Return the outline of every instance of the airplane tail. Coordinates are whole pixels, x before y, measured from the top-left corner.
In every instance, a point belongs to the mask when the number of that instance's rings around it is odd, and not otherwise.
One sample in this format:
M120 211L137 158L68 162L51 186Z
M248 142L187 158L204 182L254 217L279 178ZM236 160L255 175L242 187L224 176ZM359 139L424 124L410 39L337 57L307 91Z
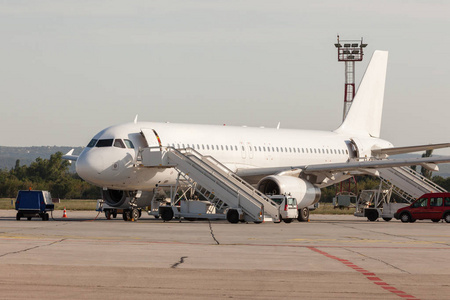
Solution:
M376 137L380 137L381 121L386 75L388 52L377 50L374 53L361 82L356 95L344 121L336 131L339 133L346 133Z

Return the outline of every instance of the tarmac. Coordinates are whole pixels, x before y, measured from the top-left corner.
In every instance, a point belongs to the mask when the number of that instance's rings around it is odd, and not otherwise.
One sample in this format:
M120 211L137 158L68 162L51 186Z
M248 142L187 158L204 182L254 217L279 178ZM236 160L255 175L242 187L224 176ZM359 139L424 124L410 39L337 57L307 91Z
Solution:
M1 210L0 215L0 299L126 299L140 297L147 299L265 299L283 298L288 299L448 299L450 294L448 258L450 254L450 224L425 221L402 223L398 220L369 222L365 219L347 215L311 215L311 221L306 223L276 224L268 222L261 224L248 223L230 224L225 221L174 221L166 222L144 215L138 222L124 222L121 218L106 220L103 214L92 212L67 211L69 219L62 219L62 211L54 211L55 220L43 221L38 219L15 221L15 210Z

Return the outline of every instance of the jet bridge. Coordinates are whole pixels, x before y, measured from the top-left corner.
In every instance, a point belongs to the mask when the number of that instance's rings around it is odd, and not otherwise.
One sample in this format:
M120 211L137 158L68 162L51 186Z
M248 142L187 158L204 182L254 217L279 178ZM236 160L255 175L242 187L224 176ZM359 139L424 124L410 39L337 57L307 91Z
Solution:
M446 190L412 169L408 167L396 167L388 168L378 169L380 180L380 185L378 190L370 190L362 191L357 201L356 206L355 216L366 217L371 221L375 221L381 216L384 220L388 221L392 219L394 213L400 208L407 204L395 203L391 203L391 194L394 193L404 200L406 203L410 203L419 197L426 193L447 192Z
M142 149L140 154L142 167L150 167L173 168L186 180L188 184L195 187L196 191L215 206L217 211L227 211L227 220L233 223L241 221L247 221L262 222L266 214L270 216L273 220L279 220L279 205L264 194L256 189L214 158L210 156L203 156L198 152L191 148L181 149L176 149L172 147L151 147Z

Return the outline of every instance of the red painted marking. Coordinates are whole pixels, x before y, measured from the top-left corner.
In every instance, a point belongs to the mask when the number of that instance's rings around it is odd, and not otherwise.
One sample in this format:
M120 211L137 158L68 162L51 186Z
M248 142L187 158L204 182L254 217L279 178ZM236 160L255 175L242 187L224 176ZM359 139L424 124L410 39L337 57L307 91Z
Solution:
M366 278L372 281L383 281L378 277L368 277Z
M388 284L384 282L373 282L378 285L388 286Z
M329 258L336 260L362 274L369 280L378 286L398 296L403 298L407 298L411 300L419 300L415 296L409 295L402 291L401 291L385 282L383 280L376 276L376 274L359 267L353 263L348 260L339 258L330 254L320 250L314 247L306 247L311 250L321 254Z

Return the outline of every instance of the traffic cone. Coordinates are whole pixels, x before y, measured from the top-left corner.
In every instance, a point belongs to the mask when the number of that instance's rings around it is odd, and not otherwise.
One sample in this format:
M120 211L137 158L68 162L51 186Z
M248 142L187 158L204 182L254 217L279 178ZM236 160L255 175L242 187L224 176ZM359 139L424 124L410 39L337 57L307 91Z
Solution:
M64 206L63 217L63 218L67 218L66 209Z

